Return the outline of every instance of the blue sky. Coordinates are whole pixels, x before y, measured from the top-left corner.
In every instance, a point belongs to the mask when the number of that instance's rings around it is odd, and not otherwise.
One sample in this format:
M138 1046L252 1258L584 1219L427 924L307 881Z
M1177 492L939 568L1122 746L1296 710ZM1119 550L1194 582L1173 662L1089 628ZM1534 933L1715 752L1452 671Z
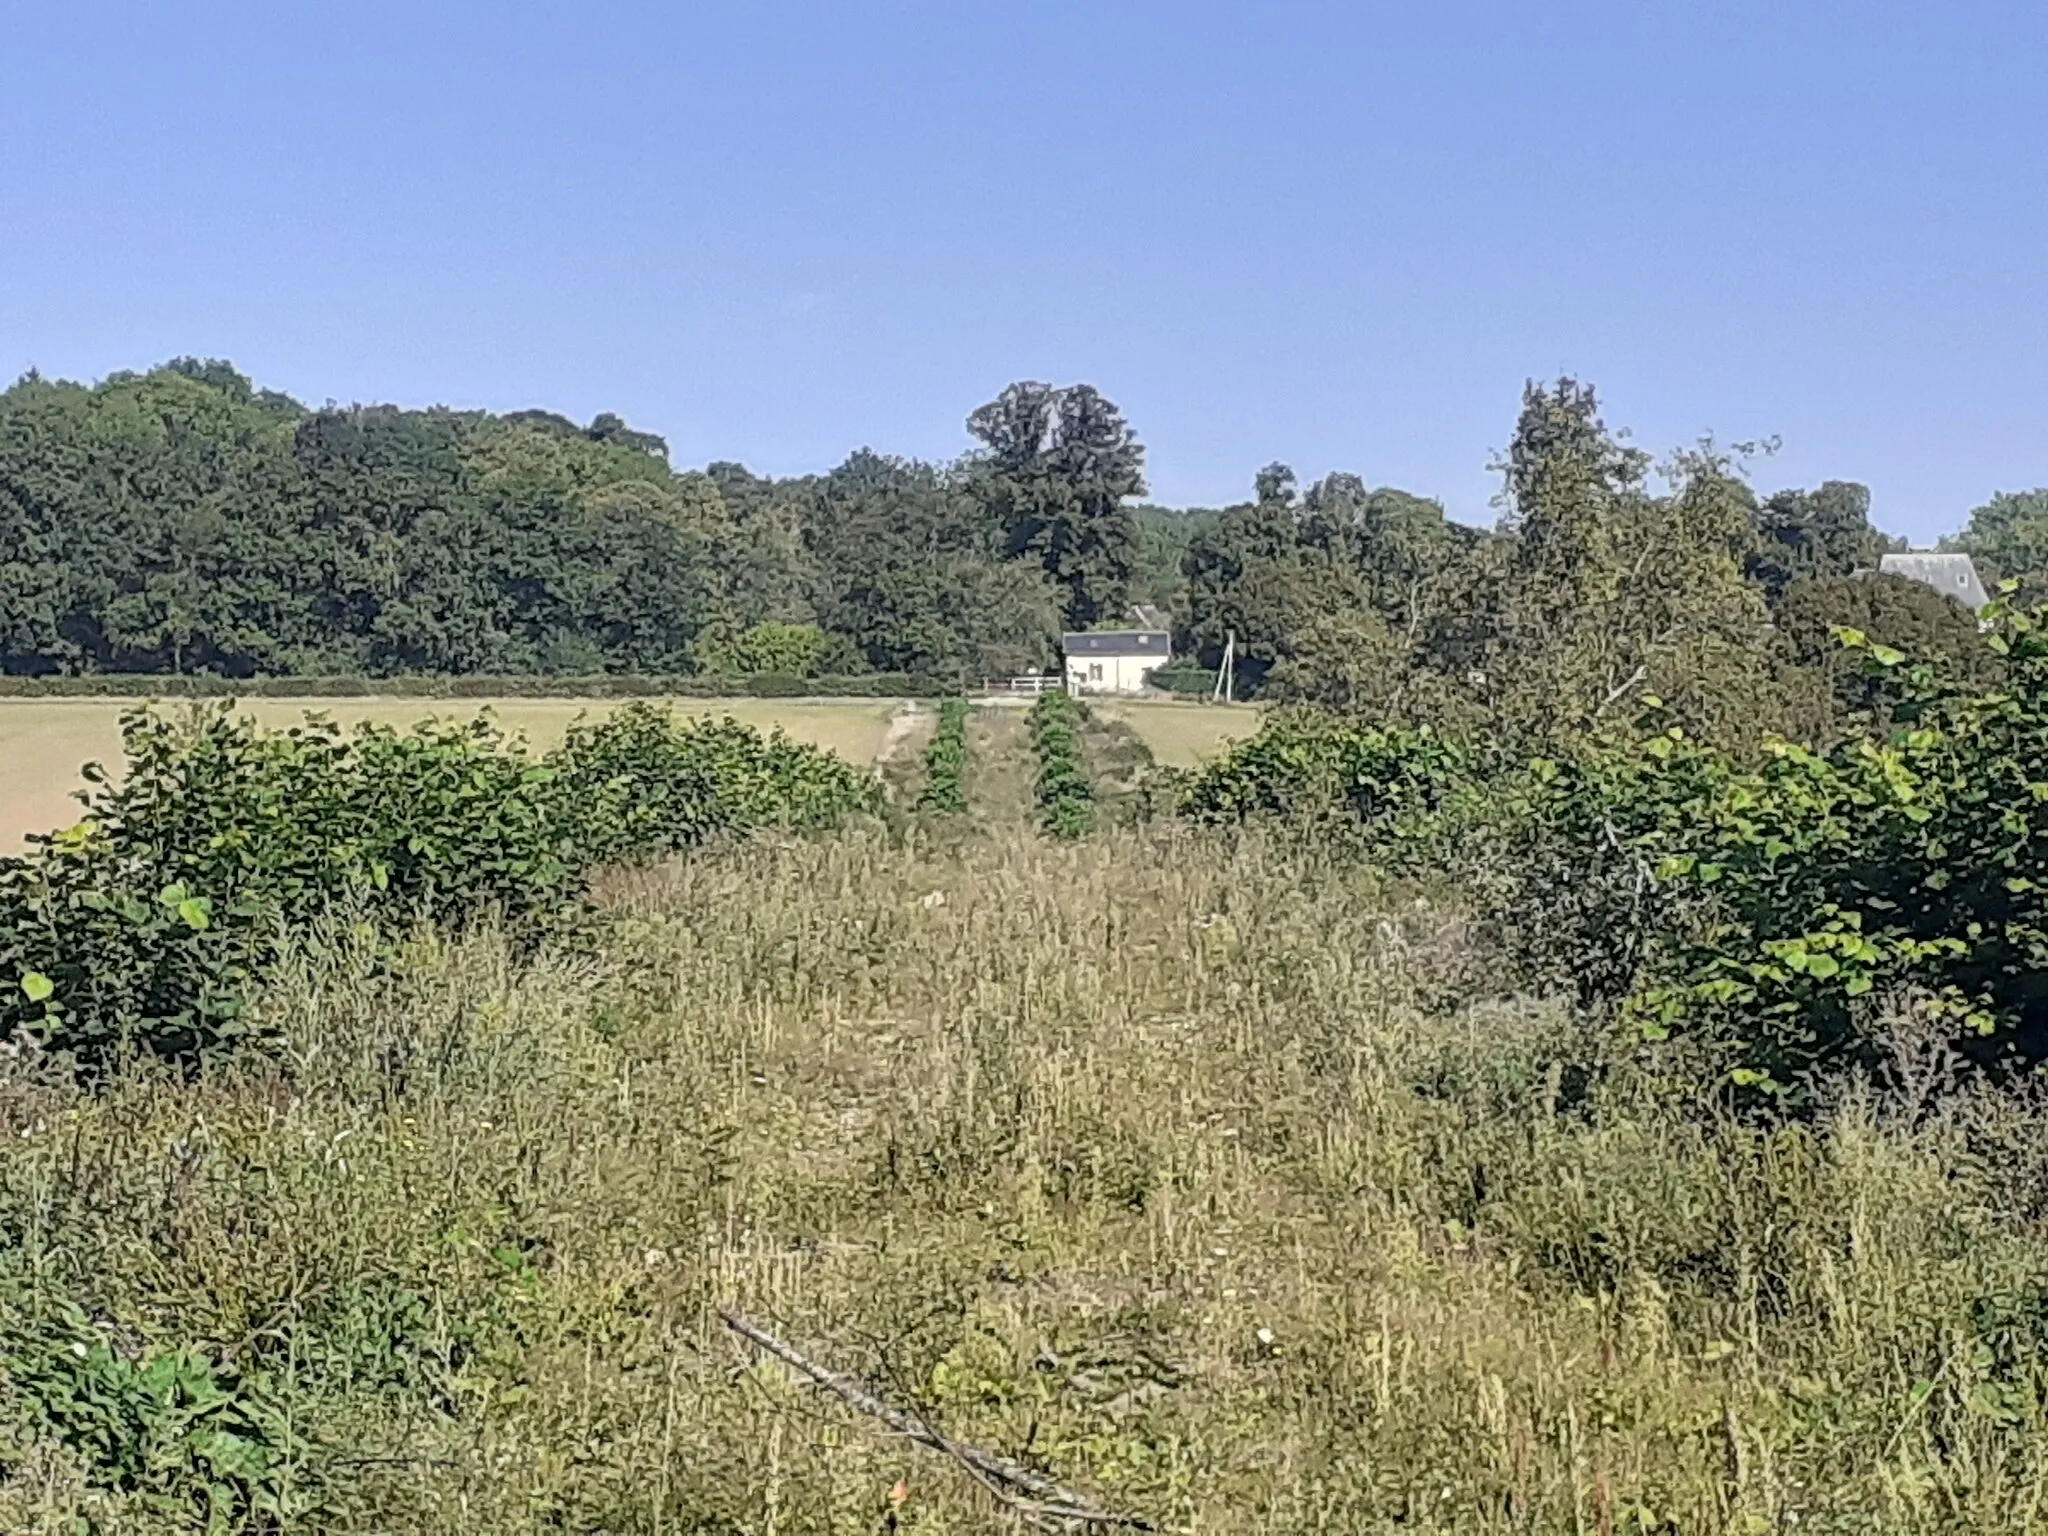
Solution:
M0 368L88 378L186 353L223 356L300 397L617 412L668 437L678 464L730 457L773 474L824 469L858 446L943 458L965 448L964 415L1012 378L1092 381L1124 406L1147 444L1157 498L1187 504L1241 497L1261 463L1282 458L1308 478L1336 467L1442 498L1457 516L1483 521L1524 378L1568 371L1598 383L1610 417L1648 447L1781 436L1783 449L1755 472L1764 489L1840 476L1870 482L1880 523L1923 540L1955 526L1993 490L2048 484L2048 5L1983 1L1667 4L1654 0L1182 3L498 3L362 0L347 6L8 0L0 31Z

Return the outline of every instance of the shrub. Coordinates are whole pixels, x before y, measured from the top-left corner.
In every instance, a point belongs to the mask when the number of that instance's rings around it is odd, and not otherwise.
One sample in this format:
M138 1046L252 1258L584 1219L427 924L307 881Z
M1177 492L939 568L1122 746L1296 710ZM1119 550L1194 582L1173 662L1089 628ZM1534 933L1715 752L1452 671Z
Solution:
M1782 1084L1810 1064L1872 1057L1862 1001L1904 988L1924 995L1927 1009L1957 1030L1966 1053L1983 1064L2048 1057L2048 889L2040 875L2048 845L2048 643L2041 617L1994 608L1992 647L2007 660L2007 678L1995 692L1978 692L1850 630L1844 637L1890 685L1897 728L1886 741L1845 739L1822 753L1778 742L1756 770L1734 776L1675 836L1656 873L1674 891L1712 898L1710 922L1673 942L1666 972L1642 999L1641 1013L1652 1034L1700 1020L1744 1021L1754 1034L1753 1072Z
M46 839L28 857L0 860L0 1032L22 1029L90 1060L129 1040L149 1050L186 1057L236 1037L252 980L264 970L283 931L338 903L368 912L455 920L493 909L519 921L561 907L600 863L673 851L716 833L772 825L818 827L872 804L872 782L836 757L729 721L678 725L664 709L629 703L605 721L577 724L558 750L535 763L487 719L398 729L366 723L349 733L318 717L282 733L265 732L219 705L180 725L141 711L122 720L130 771L117 788L95 772L84 821Z
M1276 714L1252 739L1235 745L1195 775L1181 793L1181 813L1199 820L1220 821L1259 816L1303 817L1338 813L1388 835L1413 835L1421 817L1433 812L1470 779L1467 753L1430 731L1373 726L1310 708Z
M918 801L922 808L955 814L966 809L963 776L967 753L966 728L970 709L964 699L947 699L940 704L938 729L923 755L927 781Z
M1147 682L1151 688L1174 694L1207 695L1213 692L1219 673L1215 670L1189 664L1173 664L1156 669L1149 674Z
M1044 694L1029 712L1031 735L1039 761L1035 787L1044 827L1053 837L1079 838L1092 829L1094 820L1094 788L1080 753L1079 728L1085 708L1065 692Z
M666 708L633 702L598 720L577 722L543 763L551 775L563 842L584 867L675 852L715 834L772 826L815 830L873 806L876 793L872 779L833 754L792 742L779 730L767 736L732 719L678 722Z
M2035 1062L2048 1056L2048 885L2039 874L2048 840L2048 650L2039 615L1990 610L2003 679L1987 692L1963 675L1908 664L1902 653L1843 630L1886 699L1887 738L1847 734L1820 751L1776 739L1745 764L1669 725L1656 701L1630 731L1582 739L1562 752L1476 776L1466 754L1422 732L1386 730L1315 715L1282 716L1196 777L1181 799L1184 814L1213 820L1261 814L1339 817L1364 829L1371 853L1399 869L1439 868L1452 874L1521 978L1568 988L1588 1003L1625 1003L1628 1017L1653 1040L1683 1030L1735 1048L1739 1083L1790 1091L1845 1065L1880 1065L1867 1018L1881 997L1914 993L1978 1063Z

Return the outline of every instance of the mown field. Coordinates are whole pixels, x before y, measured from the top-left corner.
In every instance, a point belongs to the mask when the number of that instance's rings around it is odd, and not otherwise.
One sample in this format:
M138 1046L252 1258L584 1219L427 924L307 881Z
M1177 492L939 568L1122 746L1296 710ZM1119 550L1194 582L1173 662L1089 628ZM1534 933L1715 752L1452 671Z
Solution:
M0 699L0 854L19 851L27 834L50 831L76 821L80 766L94 760L118 770L120 755L119 717L132 701L113 699ZM523 733L537 750L556 744L571 721L586 712L599 716L617 708L617 700L516 699L445 702L375 698L319 700L267 699L244 701L237 708L270 726L293 724L315 709L342 723L369 720L405 725L428 718L461 719L487 707L506 728ZM795 740L834 751L853 763L873 763L890 740L890 722L906 706L890 699L770 700L680 701L677 714L701 718L730 716L763 729L781 728ZM1127 721L1164 764L1190 768L1257 726L1251 709L1227 710L1169 701L1106 705L1109 716ZM168 703L159 707L174 712L189 705Z

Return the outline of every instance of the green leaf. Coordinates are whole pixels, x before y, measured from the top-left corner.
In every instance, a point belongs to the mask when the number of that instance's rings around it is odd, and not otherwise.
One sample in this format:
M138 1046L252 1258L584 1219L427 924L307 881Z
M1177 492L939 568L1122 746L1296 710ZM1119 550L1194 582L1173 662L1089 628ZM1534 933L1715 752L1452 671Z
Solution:
M41 1003L46 1001L54 994L55 985L51 979L41 973L34 971L28 971L20 978L20 988L31 1003Z
M212 902L204 898L187 898L177 904L178 917L190 928L196 931L204 931L210 927Z

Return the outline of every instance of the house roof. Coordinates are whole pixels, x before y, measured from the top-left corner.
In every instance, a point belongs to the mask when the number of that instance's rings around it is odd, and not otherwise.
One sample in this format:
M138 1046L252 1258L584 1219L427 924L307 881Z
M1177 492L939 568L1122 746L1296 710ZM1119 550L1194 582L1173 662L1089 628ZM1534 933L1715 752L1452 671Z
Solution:
M1982 609L1990 600L1969 554L1931 552L1885 553L1880 562L1880 571L1920 582L1962 603L1973 610Z
M1070 632L1063 635L1062 645L1065 655L1155 657L1164 660L1171 654L1171 634L1163 630L1113 630L1106 631Z

